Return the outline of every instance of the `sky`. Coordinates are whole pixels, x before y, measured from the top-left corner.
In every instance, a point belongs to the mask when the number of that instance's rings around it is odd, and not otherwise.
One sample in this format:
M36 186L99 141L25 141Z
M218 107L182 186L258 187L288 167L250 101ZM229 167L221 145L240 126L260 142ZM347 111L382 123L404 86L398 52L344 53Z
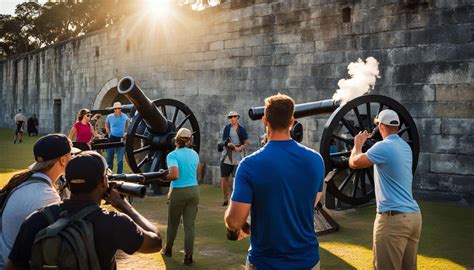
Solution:
M15 10L16 5L23 3L26 0L0 0L0 14L8 14L13 15ZM41 4L44 4L47 0L39 0L40 5Z

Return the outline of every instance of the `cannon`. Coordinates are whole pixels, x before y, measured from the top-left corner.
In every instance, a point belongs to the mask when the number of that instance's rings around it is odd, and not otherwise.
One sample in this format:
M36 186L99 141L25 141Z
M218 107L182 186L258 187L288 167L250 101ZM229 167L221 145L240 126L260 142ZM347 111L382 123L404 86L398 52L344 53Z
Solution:
M401 123L398 133L410 146L412 150L413 160L412 173L416 170L420 147L419 136L414 120L406 109L400 103L389 97L381 95L368 94L356 98L340 106L339 102L329 99L299 104L295 106L294 118L298 118L328 113L332 113L325 124L320 142L320 153L324 159L326 174L331 173L330 177L326 177L326 190L341 202L352 205L361 205L369 202L375 197L374 188L374 178L373 167L365 169L351 169L348 162L354 142L353 138L360 131L367 130L373 134L363 147L364 153L374 144L382 139L377 127L372 120L384 109L392 109L399 115ZM264 107L254 107L249 110L249 117L253 120L261 119L264 113ZM327 208L335 208L335 206L326 204Z
M103 149L125 145L125 154L127 162L132 171L137 174L144 173L157 172L161 169L166 169L166 157L169 152L175 149L174 138L178 130L183 127L188 128L193 134L192 148L199 153L200 147L200 132L197 119L188 106L181 102L173 99L164 99L150 100L139 87L132 77L128 76L119 80L117 87L118 93L125 96L132 104L122 106L122 112L127 112L133 116L127 132L127 136L124 142L112 143L101 141L92 144L92 149ZM169 182L157 181L152 184L155 188L155 193L159 193L156 187L169 186ZM110 107L103 110L94 110L93 113L109 114L113 111Z

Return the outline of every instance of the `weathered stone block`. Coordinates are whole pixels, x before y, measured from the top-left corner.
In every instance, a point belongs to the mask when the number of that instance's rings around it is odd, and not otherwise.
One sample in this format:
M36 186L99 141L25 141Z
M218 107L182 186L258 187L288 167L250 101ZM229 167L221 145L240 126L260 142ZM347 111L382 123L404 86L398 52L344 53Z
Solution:
M470 118L445 118L441 120L442 134L455 135L465 135L474 134L474 119Z
M414 118L414 119L418 132L420 135L421 140L423 140L424 136L427 135L437 135L441 134L441 119L435 118Z
M474 157L471 155L464 155L442 154L430 154L430 171L438 173L448 173L466 175L474 175L474 169L472 165L474 162Z
M220 40L222 41L218 41L212 42L209 44L209 48L211 51L214 50L220 50L224 49L224 41Z
M474 101L474 84L444 84L436 86L436 101L454 101L461 102Z
M226 40L224 43L224 48L236 48L243 47L244 45L244 40L240 39L236 39L238 40Z

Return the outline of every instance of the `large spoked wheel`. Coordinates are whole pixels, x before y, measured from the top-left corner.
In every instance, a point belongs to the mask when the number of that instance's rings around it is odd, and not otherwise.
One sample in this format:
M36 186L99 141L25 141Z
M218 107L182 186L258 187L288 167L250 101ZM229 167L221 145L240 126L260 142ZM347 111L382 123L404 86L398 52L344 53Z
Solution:
M354 99L340 107L332 114L325 125L320 146L320 152L325 161L326 173L335 171L333 177L327 181L327 190L339 200L345 203L353 205L359 205L367 203L375 197L374 188L374 174L373 167L355 170L350 168L348 162L354 143L354 136L361 131L365 130L372 132L377 127L374 123L374 119L380 111L387 109L391 109L397 112L400 118L401 124L398 134L409 144L412 150L413 160L413 165L412 170L414 174L416 168L419 154L419 138L416 126L411 116L405 108L398 102L388 97L379 95L365 95ZM374 132L374 136L368 139L363 148L364 153L377 142L383 139L378 132Z
M128 135L126 141L126 154L127 162L134 173L147 172L154 172L160 169L166 169L166 155L175 149L174 144L174 138L177 131L183 127L188 128L193 133L193 149L199 153L200 147L200 134L198 122L191 110L183 103L179 101L171 99L159 99L152 103L159 109L170 124L170 130L162 134L153 134L148 130L144 121L140 114L135 114L128 130ZM168 186L170 183L164 183L160 186Z

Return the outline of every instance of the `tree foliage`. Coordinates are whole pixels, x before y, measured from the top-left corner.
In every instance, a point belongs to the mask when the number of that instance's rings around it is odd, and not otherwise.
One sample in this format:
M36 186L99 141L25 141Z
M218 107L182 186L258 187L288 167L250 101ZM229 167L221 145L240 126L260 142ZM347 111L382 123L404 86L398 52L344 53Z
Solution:
M15 16L7 15L0 15L0 59L9 57L82 35L102 29L118 23L137 11L141 0L84 0L77 4L72 1L68 1L65 3L48 3L41 5L31 2L24 3L17 5L15 12Z

